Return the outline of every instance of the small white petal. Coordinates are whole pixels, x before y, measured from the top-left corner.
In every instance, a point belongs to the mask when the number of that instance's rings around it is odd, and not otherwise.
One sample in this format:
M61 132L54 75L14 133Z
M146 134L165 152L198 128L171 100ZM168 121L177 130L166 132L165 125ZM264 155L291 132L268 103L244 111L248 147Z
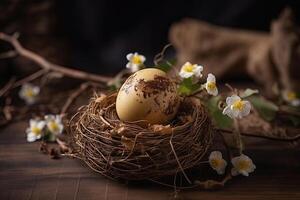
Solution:
M216 82L216 78L215 77L212 73L209 73L207 78L207 82Z
M141 61L143 64L146 60L145 56L141 55L140 54Z
M193 76L193 73L191 72L180 71L179 74L180 77L183 78L189 78Z
M33 92L35 95L39 94L40 90L40 88L36 86L34 87L33 88Z
M232 113L232 111L229 104L228 106L227 106L224 108L222 113L224 114L222 115L227 115L232 118L233 118Z
M243 117L246 116L250 113L251 109L251 105L249 101L243 101L244 103L244 107L241 112L241 116Z
M216 158L222 158L222 153L219 151L214 151L210 153L209 159Z
M249 173L247 171L243 170L239 172L241 173L240 174L244 175L245 176L249 176Z
M27 136L27 141L29 142L33 142L37 140L36 136L34 136L36 135L32 133L28 133Z
M129 62L126 64L126 68L131 69L133 64L130 62Z
M241 100L241 98L240 97L236 95L232 95L231 97L227 97L226 100L226 104L229 105L235 104L233 103L239 100Z
M62 121L62 119L60 115L55 115L55 120L57 123L61 123Z
M298 99L294 100L291 102L291 104L292 106L297 107L300 105L300 100Z
M130 70L131 68L131 73L134 73L140 70L140 69L139 65L133 64L131 64Z
M197 78L201 78L202 76L203 67L201 65L197 65L193 71L195 75Z
M128 53L126 57L129 62L133 56L132 52L131 54L130 52L129 55Z
M208 86L208 83L206 83L205 87L207 91L207 93L211 95L216 96L218 95L218 90L216 86L214 89L210 89Z
M216 96L218 95L218 89L216 88L212 91L211 95Z
M53 120L55 120L55 116L50 114L49 115L45 115L45 117L44 117L46 121L47 122Z
M46 122L44 121L39 121L36 126L40 129L43 129L46 124Z
M32 126L36 126L38 122L38 121L34 119L30 119L29 123L30 127Z

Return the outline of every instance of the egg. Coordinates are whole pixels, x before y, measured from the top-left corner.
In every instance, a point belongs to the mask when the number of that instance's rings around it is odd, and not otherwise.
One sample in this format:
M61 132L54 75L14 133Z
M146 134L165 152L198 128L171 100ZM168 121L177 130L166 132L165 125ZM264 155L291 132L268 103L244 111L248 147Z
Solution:
M167 77L166 73L161 70L154 68L148 68L136 72L127 79L119 90L116 101L116 111L118 116L122 121L126 121L131 122L141 120L147 120L151 124L165 124L169 122L173 119L177 112L180 102L180 98L177 92L177 87L174 81L173 81Z

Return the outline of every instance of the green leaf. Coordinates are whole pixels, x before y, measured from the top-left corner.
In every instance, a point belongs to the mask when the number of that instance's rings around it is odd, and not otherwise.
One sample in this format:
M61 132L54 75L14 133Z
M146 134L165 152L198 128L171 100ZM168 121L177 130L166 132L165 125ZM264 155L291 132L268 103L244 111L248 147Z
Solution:
M253 106L264 120L268 121L272 121L275 118L276 114L276 113L279 109L279 107L277 105L270 101L265 99L266 98L261 97L256 95L257 96L252 96L245 98L248 99L250 101Z
M170 59L172 60L163 61L159 62L157 66L155 67L159 69L160 69L165 72L167 72L172 69L173 66L175 65L176 61L175 59Z
M256 89L253 89L255 90L248 88L244 91L242 92L244 93L240 94L241 99L242 98L245 98L251 96L255 94L258 94L260 92Z
M109 85L108 88L109 91L113 92L118 90L118 87L115 85Z
M194 91L198 90L201 86L201 85L197 83L195 84L193 83L192 78L186 78L188 79L184 79L179 85L178 91L180 95L189 95L193 93Z
M53 142L56 140L56 135L55 135L49 131L47 129L47 131L44 136L44 140L46 141Z
M233 120L229 117L227 115L223 115L222 110L219 109L218 105L221 98L220 96L215 96L217 97L212 97L208 100L206 104L208 109L208 111L213 120L214 123L217 127L225 129L232 128Z

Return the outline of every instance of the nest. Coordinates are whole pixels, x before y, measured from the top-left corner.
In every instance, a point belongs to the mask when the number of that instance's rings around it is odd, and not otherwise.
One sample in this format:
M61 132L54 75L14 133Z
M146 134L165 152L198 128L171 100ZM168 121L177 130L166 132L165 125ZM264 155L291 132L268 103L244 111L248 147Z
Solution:
M169 125L149 125L145 121L127 122L120 121L117 115L115 107L116 93L109 96L102 95L94 97L89 104L81 108L77 114L70 120L70 132L73 140L72 145L75 156L81 159L93 170L107 177L115 179L132 180L152 180L167 176L175 176L178 172L182 172L185 176L185 171L199 165L212 141L213 131L211 123L206 111L199 101L192 98L187 98L182 101L177 115Z

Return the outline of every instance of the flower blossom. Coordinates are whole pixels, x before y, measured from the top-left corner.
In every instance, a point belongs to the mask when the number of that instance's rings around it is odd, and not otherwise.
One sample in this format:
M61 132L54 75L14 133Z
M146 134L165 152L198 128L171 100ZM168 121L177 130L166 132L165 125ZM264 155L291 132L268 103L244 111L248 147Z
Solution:
M256 167L253 163L251 159L247 156L243 154L241 156L235 157L231 160L233 167L231 172L233 176L235 176L241 174L245 176L249 176L249 173L253 172L256 168Z
M190 62L186 62L182 67L179 73L179 76L182 78L194 78L198 79L202 77L203 66L195 64L191 64Z
M214 75L210 73L209 73L207 78L207 82L205 83L205 87L208 93L209 94L215 96L219 95L218 94L218 89L216 85L216 79Z
M45 122L41 120L30 119L29 124L31 126L26 129L27 137L27 141L29 142L33 142L41 138L43 133L43 129L45 125Z
M40 92L40 88L37 86L35 86L29 83L27 83L22 86L20 92L19 90L19 95L21 99L25 100L25 102L29 105L34 104L36 101L36 99L38 95Z
M298 98L296 93L291 91L284 91L282 95L282 96L285 101L293 106L295 106L295 107L300 105L300 99Z
M238 96L234 94L230 97L227 97L226 102L227 106L224 108L223 113L224 115L228 115L231 118L241 118L248 115L249 114L251 109L251 105L249 101L243 100Z
M61 134L64 128L64 125L63 125L61 116L57 115L46 115L45 118L46 124L48 129L52 134L57 135Z
M222 157L222 153L219 151L215 151L211 152L211 153L209 157L209 163L212 168L220 175L225 173L225 171L227 164L226 159L225 161Z
M146 60L145 56L141 55L136 52L137 53L129 53L126 57L129 62L127 63L126 68L131 69L129 70L133 73L141 69L142 68L143 68L145 60Z

